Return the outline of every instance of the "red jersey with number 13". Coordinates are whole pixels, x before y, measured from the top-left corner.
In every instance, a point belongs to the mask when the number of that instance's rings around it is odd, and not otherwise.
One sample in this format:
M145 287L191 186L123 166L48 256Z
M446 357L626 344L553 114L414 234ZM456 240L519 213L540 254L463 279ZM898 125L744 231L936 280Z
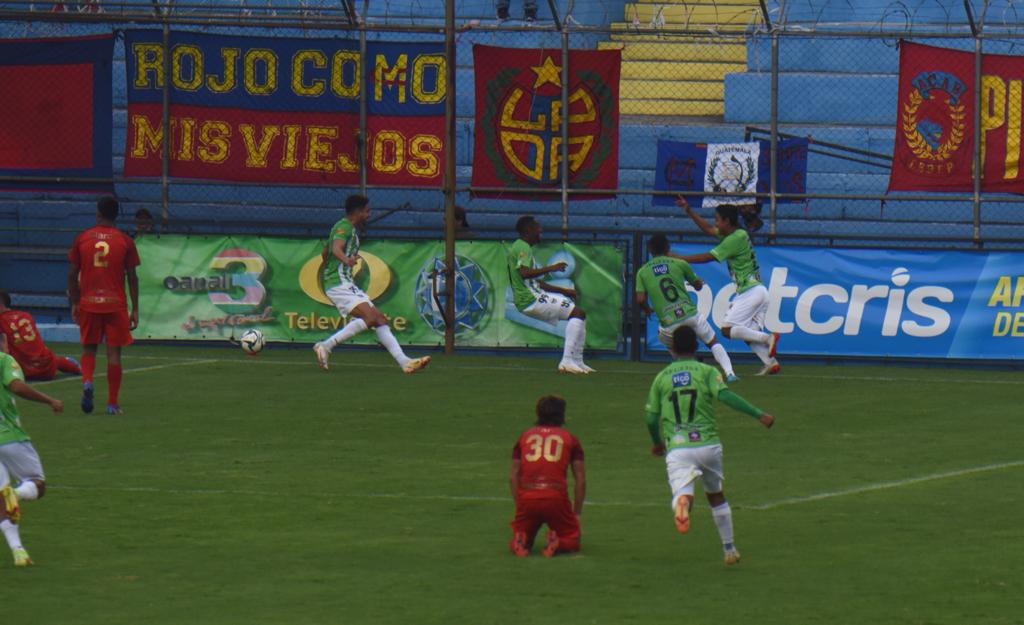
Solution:
M126 234L114 227L98 225L84 231L77 236L69 253L69 261L79 266L80 309L84 311L98 313L108 313L127 309L125 282L126 271L140 264L139 256L133 240Z
M26 375L34 375L48 366L54 357L52 353L45 345L39 333L33 318L29 313L17 310L10 309L0 314L0 329L7 338L8 350L25 371Z
M583 460L584 453L578 438L562 427L544 425L531 427L522 434L513 449L513 458L521 461L519 477L519 497L532 498L542 498L567 496L566 470L574 460Z

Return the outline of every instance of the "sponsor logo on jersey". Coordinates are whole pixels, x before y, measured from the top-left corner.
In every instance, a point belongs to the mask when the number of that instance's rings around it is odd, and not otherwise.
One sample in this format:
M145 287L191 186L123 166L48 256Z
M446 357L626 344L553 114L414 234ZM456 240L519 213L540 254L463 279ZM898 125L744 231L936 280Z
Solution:
M667 263L660 263L653 266L652 269L654 275L664 275L668 274L669 269Z
M674 387L685 386L689 386L691 382L691 373L688 371L682 371L672 375L672 383Z

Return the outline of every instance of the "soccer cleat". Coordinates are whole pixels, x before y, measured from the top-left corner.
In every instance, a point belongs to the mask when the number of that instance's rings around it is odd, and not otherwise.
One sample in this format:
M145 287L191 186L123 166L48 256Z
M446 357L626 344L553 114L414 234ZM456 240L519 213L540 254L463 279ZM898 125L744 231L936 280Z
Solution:
M584 374L589 373L578 365L578 364L567 361L561 361L558 366L558 372L561 373L580 374Z
M319 367L324 370L328 370L329 364L329 358L330 352L325 345L320 342L316 342L313 347Z
M120 415L124 413L118 404L108 404L106 408L106 413L109 415Z
M775 375L781 372L781 367L779 363L775 361L773 361L762 368L759 372L754 375L761 376Z
M737 564L741 558L740 553L733 547L725 550L723 559L726 566Z
M526 534L521 532L516 532L510 545L510 549L513 554L518 557L527 557L530 552L526 544Z
M675 522L677 530L681 533L687 533L690 527L689 505L686 496L680 496L677 502L676 507Z
M12 487L9 484L0 489L0 501L3 505L7 516L14 524L19 522L21 515L20 508L17 496Z
M726 378L726 382L729 383L736 383L740 381L740 379L737 375L733 373L734 374L728 374Z
M542 552L542 556L550 558L557 554L560 544L556 531L550 530L547 535L547 542Z
M420 358L413 358L403 367L403 371L407 374L412 374L427 367L431 360L431 356L425 356Z
M769 357L774 359L777 351L777 347L780 337L779 333L771 333L771 338L769 342Z
M26 549L22 547L20 548L12 549L12 553L14 561L14 566L19 567L26 567L32 565L33 562Z
M582 361L578 361L574 364L588 374L592 373L597 371L583 362Z
M91 384L83 385L83 390L80 405L83 412L88 414L93 412L94 406L93 400L94 392Z

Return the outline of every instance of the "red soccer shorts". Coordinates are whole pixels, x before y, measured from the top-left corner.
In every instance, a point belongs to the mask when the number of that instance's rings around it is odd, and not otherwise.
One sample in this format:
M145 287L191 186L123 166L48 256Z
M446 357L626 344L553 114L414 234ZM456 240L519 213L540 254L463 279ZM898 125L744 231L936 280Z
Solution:
M133 341L129 327L129 319L127 309L108 313L98 313L79 310L78 322L80 327L80 342L84 345L93 345L101 343L105 337L107 345L118 346L130 345Z
M567 497L549 498L528 498L520 497L517 502L515 518L510 524L514 534L521 532L525 534L527 539L527 547L532 546L535 536L541 525L545 524L559 536L562 551L578 551L581 532L578 519L574 513Z
M31 381L46 380L51 380L56 376L57 368L57 359L51 354L49 360L45 362L38 362L32 363L32 366L27 366L23 367L24 374L26 379Z

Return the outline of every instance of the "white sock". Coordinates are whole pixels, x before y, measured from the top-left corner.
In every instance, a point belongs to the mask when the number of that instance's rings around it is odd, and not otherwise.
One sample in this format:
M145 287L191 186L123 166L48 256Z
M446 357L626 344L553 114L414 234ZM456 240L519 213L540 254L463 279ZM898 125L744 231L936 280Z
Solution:
M375 331L379 342L383 345L396 361L400 367L404 367L411 360L405 354L397 340L392 333L388 325L386 325L376 326Z
M11 550L23 548L20 537L18 526L8 519L4 519L3 521L0 521L0 528Z
M771 339L771 335L751 328L739 326L732 326L731 331L731 338L741 340L750 343L769 345Z
M712 515L723 545L728 545L734 543L731 509L727 501L725 503L711 509Z
M360 318L354 318L340 330L321 343L326 346L329 351L338 345L352 338L363 331L367 330L367 324Z
M732 367L731 360L723 345L716 343L710 347L710 349L716 361L721 367L727 376L735 375Z
M758 343L748 343L751 349L765 365L771 364L773 360L769 355L770 351L767 345Z
M578 362L582 354L585 337L585 322L581 319L574 317L569 319L566 326L562 362Z
M16 488L14 490L19 500L25 501L36 500L39 496L39 491L37 486L33 480L28 480L23 482Z

